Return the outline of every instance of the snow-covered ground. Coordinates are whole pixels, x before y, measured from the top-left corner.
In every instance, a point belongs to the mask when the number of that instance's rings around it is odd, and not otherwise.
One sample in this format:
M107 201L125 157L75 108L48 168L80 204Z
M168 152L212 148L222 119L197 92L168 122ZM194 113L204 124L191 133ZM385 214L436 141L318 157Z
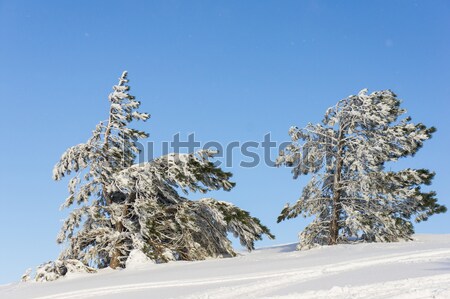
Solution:
M157 265L147 264L120 271L104 270L97 274L73 276L49 283L14 283L0 287L0 298L36 298L45 299L82 298L255 298L417 298L450 298L450 235L416 235L415 241L398 243L345 245L319 248L300 252L295 250L295 244L265 248L233 258L192 262L175 262Z

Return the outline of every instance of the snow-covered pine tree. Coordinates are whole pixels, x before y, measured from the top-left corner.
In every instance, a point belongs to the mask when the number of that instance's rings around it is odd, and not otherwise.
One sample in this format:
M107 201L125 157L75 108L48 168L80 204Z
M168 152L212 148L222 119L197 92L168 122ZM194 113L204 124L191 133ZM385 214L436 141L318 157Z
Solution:
M299 234L300 242L298 248L307 248L317 245L344 243L352 240L389 242L401 239L409 239L413 232L412 220L423 221L433 214L446 212L446 207L438 204L435 193L421 191L421 185L430 185L435 174L425 169L406 169L399 171L385 170L385 163L396 161L403 157L413 156L436 129L432 127L428 128L421 123L413 124L410 117L398 120L407 111L400 107L400 101L394 93L388 90L374 92L370 94L365 89L340 101L335 106L328 109L321 124L308 124L303 130L293 126L288 132L293 142L278 156L277 165L284 165L292 167L294 179L301 175L311 174L311 179L304 188L300 199L293 205L286 205L278 218L278 222L301 215L305 217L314 216L314 220Z
M108 120L97 125L91 138L85 143L69 148L62 156L53 171L53 178L58 181L67 175L76 174L70 179L68 187L69 195L61 208L68 208L77 205L64 222L57 240L58 243L65 243L66 247L56 262L47 263L40 267L41 280L52 280L61 276L58 269L62 265L66 268L67 261L78 261L86 266L86 271L92 271L92 267L100 268L109 267L113 268L124 267L131 250L140 250L157 263L172 260L197 260L225 255L236 255L226 234L233 233L249 251L254 248L254 242L261 239L264 234L273 239L268 229L248 213L229 203L208 198L192 201L179 195L177 190L181 189L184 193L198 191L202 193L219 189L230 190L235 184L229 181L231 174L218 168L209 160L215 153L207 151L188 154L170 154L142 164L134 164L136 156L139 152L137 144L139 139L148 137L148 133L129 128L128 124L135 120L148 120L149 114L138 112L140 104L129 92L127 72L124 72L109 97L110 105ZM47 275L43 269L51 269L46 272L57 272L57 275Z

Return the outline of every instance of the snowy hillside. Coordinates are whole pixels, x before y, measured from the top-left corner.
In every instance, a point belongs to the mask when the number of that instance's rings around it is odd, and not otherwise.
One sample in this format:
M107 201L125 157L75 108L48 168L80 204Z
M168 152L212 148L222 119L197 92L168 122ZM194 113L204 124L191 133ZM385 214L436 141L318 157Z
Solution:
M166 264L141 264L122 271L105 270L97 274L67 277L55 282L45 283L16 283L0 286L0 298L36 298L45 299L80 298L278 298L431 298L450 298L450 235L417 235L414 242L379 244L340 245L298 252L293 244L260 249L250 253L244 253L237 258L201 261L197 262L174 262Z

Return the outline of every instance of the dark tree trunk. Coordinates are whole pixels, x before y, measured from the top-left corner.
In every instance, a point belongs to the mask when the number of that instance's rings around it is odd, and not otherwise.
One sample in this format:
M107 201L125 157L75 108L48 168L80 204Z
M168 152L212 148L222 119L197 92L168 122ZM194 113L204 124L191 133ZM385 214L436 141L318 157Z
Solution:
M123 267L124 266L121 260L122 254L121 250L119 248L123 246L123 242L119 242L119 244L116 244L116 247L110 261L110 268L115 269L119 267ZM122 204L124 204L123 211L123 218L127 217L128 211L128 207L130 203L134 202L136 198L136 194L135 193L131 193L127 201ZM120 233L125 231L125 227L124 227L122 222L118 222L115 227L115 230Z
M329 245L336 245L338 241L339 233L339 222L341 211L341 206L340 202L341 194L341 176L343 160L342 161L343 149L343 144L342 140L343 134L343 130L342 125L339 130L338 137L338 149L336 155L336 164L334 176L332 206L330 226Z

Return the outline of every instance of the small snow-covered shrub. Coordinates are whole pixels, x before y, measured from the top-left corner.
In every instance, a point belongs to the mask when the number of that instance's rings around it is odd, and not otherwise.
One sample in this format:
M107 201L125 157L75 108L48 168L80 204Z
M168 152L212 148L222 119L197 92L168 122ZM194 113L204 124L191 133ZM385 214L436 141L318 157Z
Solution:
M39 266L36 271L35 280L39 282L52 281L64 276L70 273L95 273L96 270L83 264L79 260L69 259L67 260L61 260L51 261L46 263ZM28 271L28 277L31 272L32 271Z

